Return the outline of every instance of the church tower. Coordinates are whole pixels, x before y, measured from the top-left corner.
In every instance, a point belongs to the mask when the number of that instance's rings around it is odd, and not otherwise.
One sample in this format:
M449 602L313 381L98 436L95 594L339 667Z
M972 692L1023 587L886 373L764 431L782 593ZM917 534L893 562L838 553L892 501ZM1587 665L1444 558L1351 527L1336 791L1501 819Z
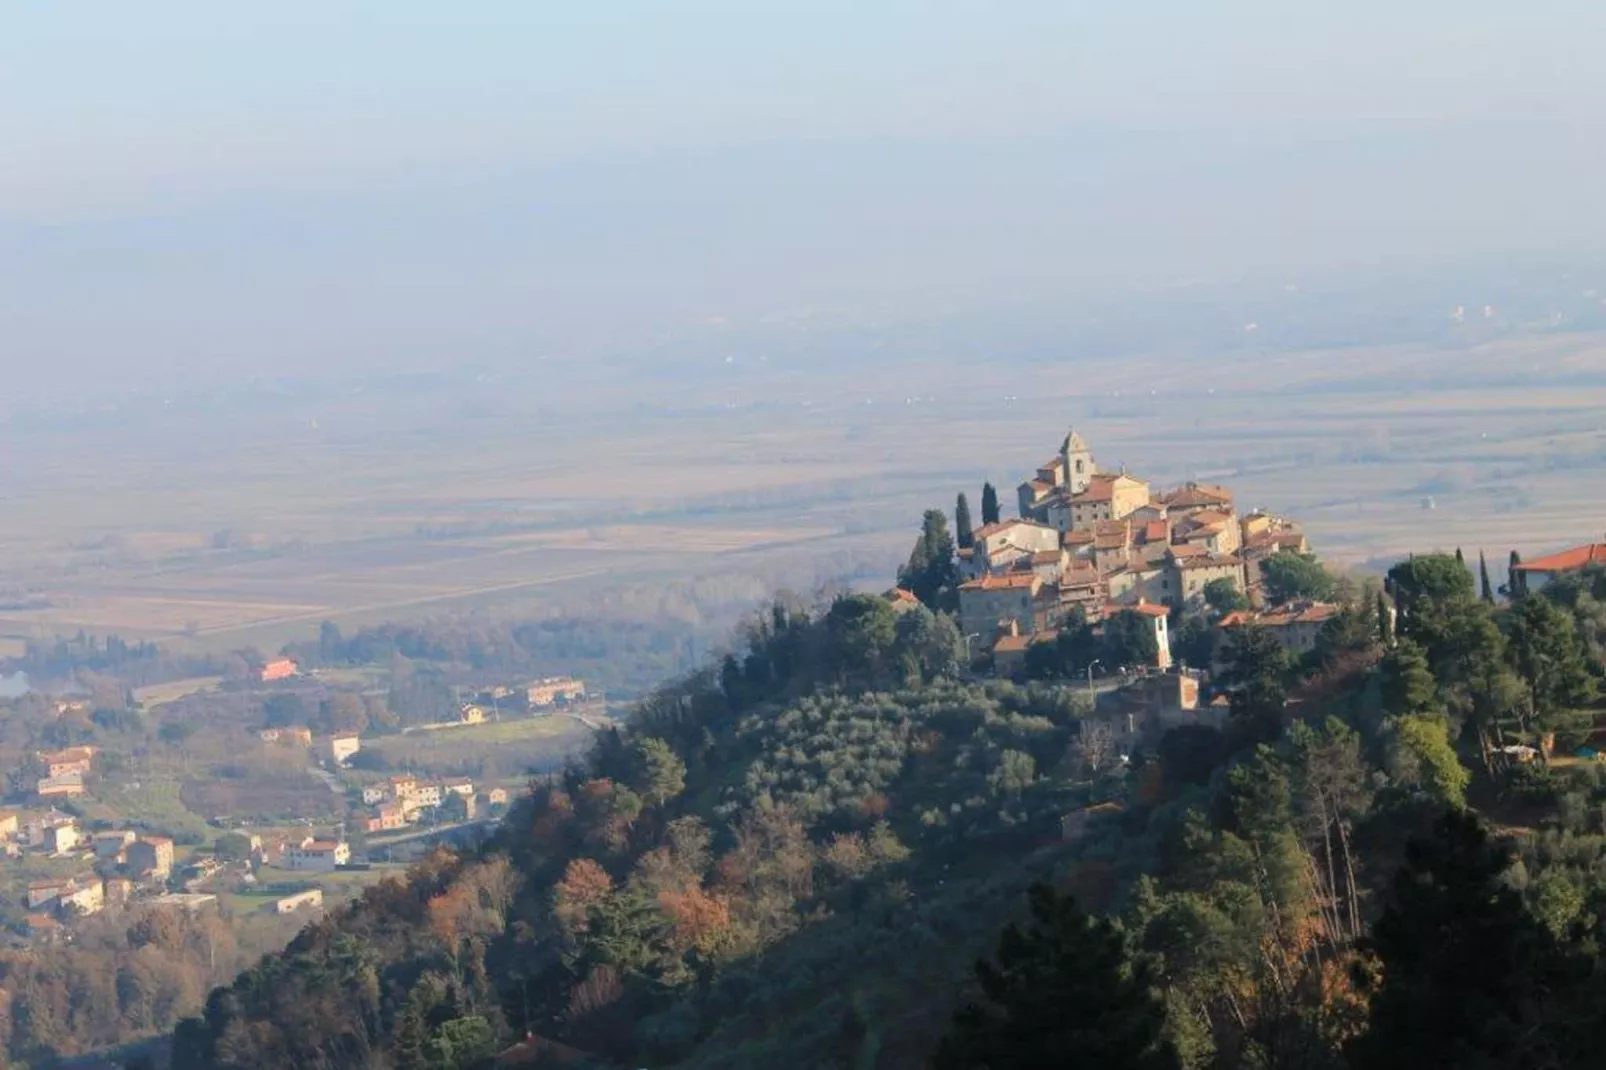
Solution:
M1073 428L1068 433L1062 444L1061 454L1065 468L1066 483L1071 494L1078 494L1087 489L1093 476L1097 471L1096 464L1090 450L1083 439Z

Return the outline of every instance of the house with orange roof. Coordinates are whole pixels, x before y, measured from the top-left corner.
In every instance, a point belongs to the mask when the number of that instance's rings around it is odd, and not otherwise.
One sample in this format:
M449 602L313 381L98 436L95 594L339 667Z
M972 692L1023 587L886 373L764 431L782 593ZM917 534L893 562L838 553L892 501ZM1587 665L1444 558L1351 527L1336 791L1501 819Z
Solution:
M959 586L960 624L964 636L974 637L980 649L990 649L1006 626L1013 626L1021 633L1029 635L1057 623L1059 608L1058 590L1031 570L989 575L966 581Z
M967 569L961 572L965 578L973 578L1010 569L1018 562L1036 553L1058 551L1061 547L1061 536L1058 530L1031 520L1014 519L983 526L973 533L974 541Z
M1343 611L1340 605L1318 602L1299 602L1259 612L1238 611L1227 615L1219 622L1221 627L1228 630L1247 625L1263 626L1285 650L1297 656L1313 650L1323 627Z
M298 666L291 658L279 657L268 660L258 671L258 677L261 682L272 682L291 678L298 674Z
M93 746L84 745L72 747L57 751L41 751L37 756L39 765L44 776L53 778L71 774L89 774L92 770L94 757L98 749Z
M1240 592L1247 591L1246 575L1243 561L1235 555L1213 553L1196 547L1192 552L1183 552L1183 547L1173 546L1169 555L1174 588L1173 603L1185 605L1196 599L1202 599L1204 587L1217 580L1230 580Z
M1093 477L1086 489L1069 497L1065 506L1066 528L1089 528L1099 521L1121 520L1150 502L1149 484L1124 473L1099 473ZM1051 522L1059 515L1051 508Z
M1213 484L1190 482L1160 496L1159 502L1165 506L1169 515L1173 517L1209 510L1231 510L1234 503L1234 496L1228 488Z
M1518 584L1522 592L1536 592L1559 577L1593 567L1606 567L1606 543L1590 543L1513 565L1511 570L1514 583Z
M920 607L919 599L911 592L901 587L894 587L883 595L895 614L900 615L911 611Z

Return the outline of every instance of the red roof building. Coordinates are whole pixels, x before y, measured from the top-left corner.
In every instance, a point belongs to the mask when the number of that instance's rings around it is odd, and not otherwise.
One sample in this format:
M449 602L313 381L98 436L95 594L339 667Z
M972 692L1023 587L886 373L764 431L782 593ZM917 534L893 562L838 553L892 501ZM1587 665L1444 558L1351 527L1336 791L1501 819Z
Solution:
M1524 591L1537 591L1560 576L1592 567L1606 567L1606 543L1591 543L1528 561L1521 562L1512 567L1514 578Z

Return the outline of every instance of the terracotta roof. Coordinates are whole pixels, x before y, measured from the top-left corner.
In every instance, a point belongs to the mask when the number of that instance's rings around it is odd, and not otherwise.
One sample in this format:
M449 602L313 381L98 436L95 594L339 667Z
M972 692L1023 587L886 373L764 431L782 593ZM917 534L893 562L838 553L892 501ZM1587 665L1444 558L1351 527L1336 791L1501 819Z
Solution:
M1113 498L1114 483L1095 477L1088 487L1071 497L1072 503L1087 503L1109 501Z
M962 591L987 591L1011 589L1029 588L1039 581L1035 574L1027 572L985 576L962 583L959 588Z
M1023 653L1030 644L1031 637L1024 635L1007 635L998 639L994 646L994 653Z
M1233 500L1232 492L1224 487L1209 484L1189 483L1164 495L1161 500L1169 506L1193 507L1202 506L1206 507L1219 504L1230 504Z
M918 598L911 592L906 589L899 587L894 587L884 596L887 601L897 603L918 603Z
M1024 519L1017 518L1001 521L978 528L973 533L974 538L981 540L1003 533L1017 527L1026 527L1054 531L1058 531L1050 526Z
M1168 529L1166 520L1155 520L1144 523L1142 530L1142 534L1144 542L1163 542L1168 540Z
M1033 565L1054 564L1059 562L1062 555L1062 551L1043 551L1034 553L1030 555L1030 560Z
M1190 519L1195 523L1201 524L1224 523L1231 519L1230 513L1210 509L1206 509L1193 514Z
M1305 537L1302 532L1285 530L1261 532L1251 537L1248 545L1253 548L1266 547L1299 547L1305 543Z
M1203 547L1186 544L1178 544L1170 547L1170 553L1177 558L1188 558L1207 555L1209 551Z
M1339 615L1343 608L1335 604L1314 602L1293 605L1256 613L1241 611L1230 614L1220 620L1220 626L1224 628L1253 623L1272 628L1285 627L1296 624L1321 624Z
M1183 569L1238 567L1242 566L1242 561L1234 555L1205 554L1186 555L1177 561L1177 567Z
M1079 545L1093 542L1095 538L1093 531L1073 529L1065 532L1062 537L1062 542L1066 545L1075 544Z
M592 1056L580 1050L531 1033L525 1040L506 1049L496 1056L495 1066L530 1065L552 1063L569 1063L590 1060Z
M1559 572L1579 570L1592 565L1606 565L1606 544L1596 544L1592 543L1528 561L1521 562L1513 568L1520 572Z
M1143 615L1154 617L1168 617L1170 610L1165 606L1141 601L1137 604L1126 608Z

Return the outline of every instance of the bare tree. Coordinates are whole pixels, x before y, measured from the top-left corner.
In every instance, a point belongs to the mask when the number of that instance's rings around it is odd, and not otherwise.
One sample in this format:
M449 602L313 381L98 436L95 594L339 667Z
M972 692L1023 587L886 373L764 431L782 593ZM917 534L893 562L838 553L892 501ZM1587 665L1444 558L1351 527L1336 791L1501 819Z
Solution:
M1071 746L1072 756L1093 775L1097 775L1115 757L1117 742L1114 727L1109 721L1087 718L1080 722L1078 736Z

